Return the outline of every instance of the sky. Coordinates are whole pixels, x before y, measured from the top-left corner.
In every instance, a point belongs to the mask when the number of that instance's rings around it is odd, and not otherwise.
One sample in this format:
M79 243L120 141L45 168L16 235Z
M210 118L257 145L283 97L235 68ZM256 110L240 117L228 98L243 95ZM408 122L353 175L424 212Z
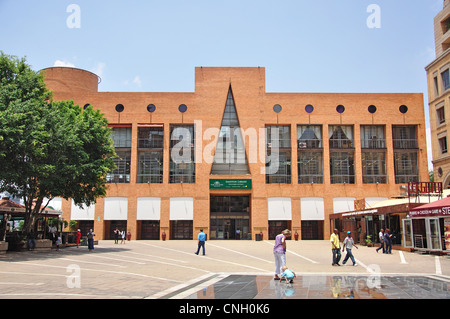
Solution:
M195 66L260 66L266 68L266 92L423 93L426 121L429 122L426 74L425 66L435 59L433 19L443 7L443 0L280 0L276 1L262 0L158 0L96 0L92 1L76 0L0 0L0 50L7 54L25 57L34 70L55 66L71 66L91 71L101 76L100 91L134 92L194 92ZM429 143L428 155L431 160L431 151Z

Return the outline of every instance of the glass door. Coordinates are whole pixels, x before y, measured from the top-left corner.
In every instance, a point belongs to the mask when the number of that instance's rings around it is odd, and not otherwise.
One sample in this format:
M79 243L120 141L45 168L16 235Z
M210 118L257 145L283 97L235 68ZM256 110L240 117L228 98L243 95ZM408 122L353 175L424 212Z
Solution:
M441 237L440 232L439 219L437 218L431 218L427 219L427 233L428 247L433 250L441 250Z
M413 235L412 220L410 219L403 219L403 239L404 247L409 248L413 248Z

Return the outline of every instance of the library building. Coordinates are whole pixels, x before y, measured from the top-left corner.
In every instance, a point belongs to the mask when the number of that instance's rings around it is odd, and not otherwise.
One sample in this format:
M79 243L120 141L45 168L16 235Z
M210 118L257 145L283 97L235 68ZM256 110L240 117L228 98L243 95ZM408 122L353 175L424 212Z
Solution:
M266 70L262 67L195 67L195 92L102 92L98 90L100 79L96 74L77 68L53 67L42 70L45 81L55 100L72 100L83 108L92 107L101 111L108 120L117 155L115 159L116 169L107 175L108 186L107 195L88 207L79 208L70 200L56 199L51 203L52 207L63 212L62 219L75 221L84 235L92 227L98 239L111 239L116 228L129 234L132 240L195 240L201 228L211 240L271 240L286 227L301 240L327 240L332 231L332 215L355 210L355 201L369 206L400 195L404 186L410 182L429 181L423 93L286 93L266 92Z

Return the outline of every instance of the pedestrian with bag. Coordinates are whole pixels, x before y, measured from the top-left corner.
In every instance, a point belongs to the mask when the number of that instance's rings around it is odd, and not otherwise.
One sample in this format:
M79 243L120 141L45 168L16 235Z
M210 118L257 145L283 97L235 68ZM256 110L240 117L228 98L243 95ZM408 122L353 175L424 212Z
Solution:
M274 280L280 280L280 277L283 272L282 267L286 265L286 259L285 255L286 251L286 238L291 236L291 231L287 229L286 229L281 232L281 234L277 235L275 239L275 245L273 250L275 261L275 273Z

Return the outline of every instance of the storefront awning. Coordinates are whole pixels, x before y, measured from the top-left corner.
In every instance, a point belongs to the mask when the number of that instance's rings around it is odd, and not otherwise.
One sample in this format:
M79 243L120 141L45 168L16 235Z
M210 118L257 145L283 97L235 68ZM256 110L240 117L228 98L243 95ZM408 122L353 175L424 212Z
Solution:
M445 198L438 200L428 204L425 204L410 210L409 216L412 218L417 217L431 217L450 216L450 197L445 197Z

